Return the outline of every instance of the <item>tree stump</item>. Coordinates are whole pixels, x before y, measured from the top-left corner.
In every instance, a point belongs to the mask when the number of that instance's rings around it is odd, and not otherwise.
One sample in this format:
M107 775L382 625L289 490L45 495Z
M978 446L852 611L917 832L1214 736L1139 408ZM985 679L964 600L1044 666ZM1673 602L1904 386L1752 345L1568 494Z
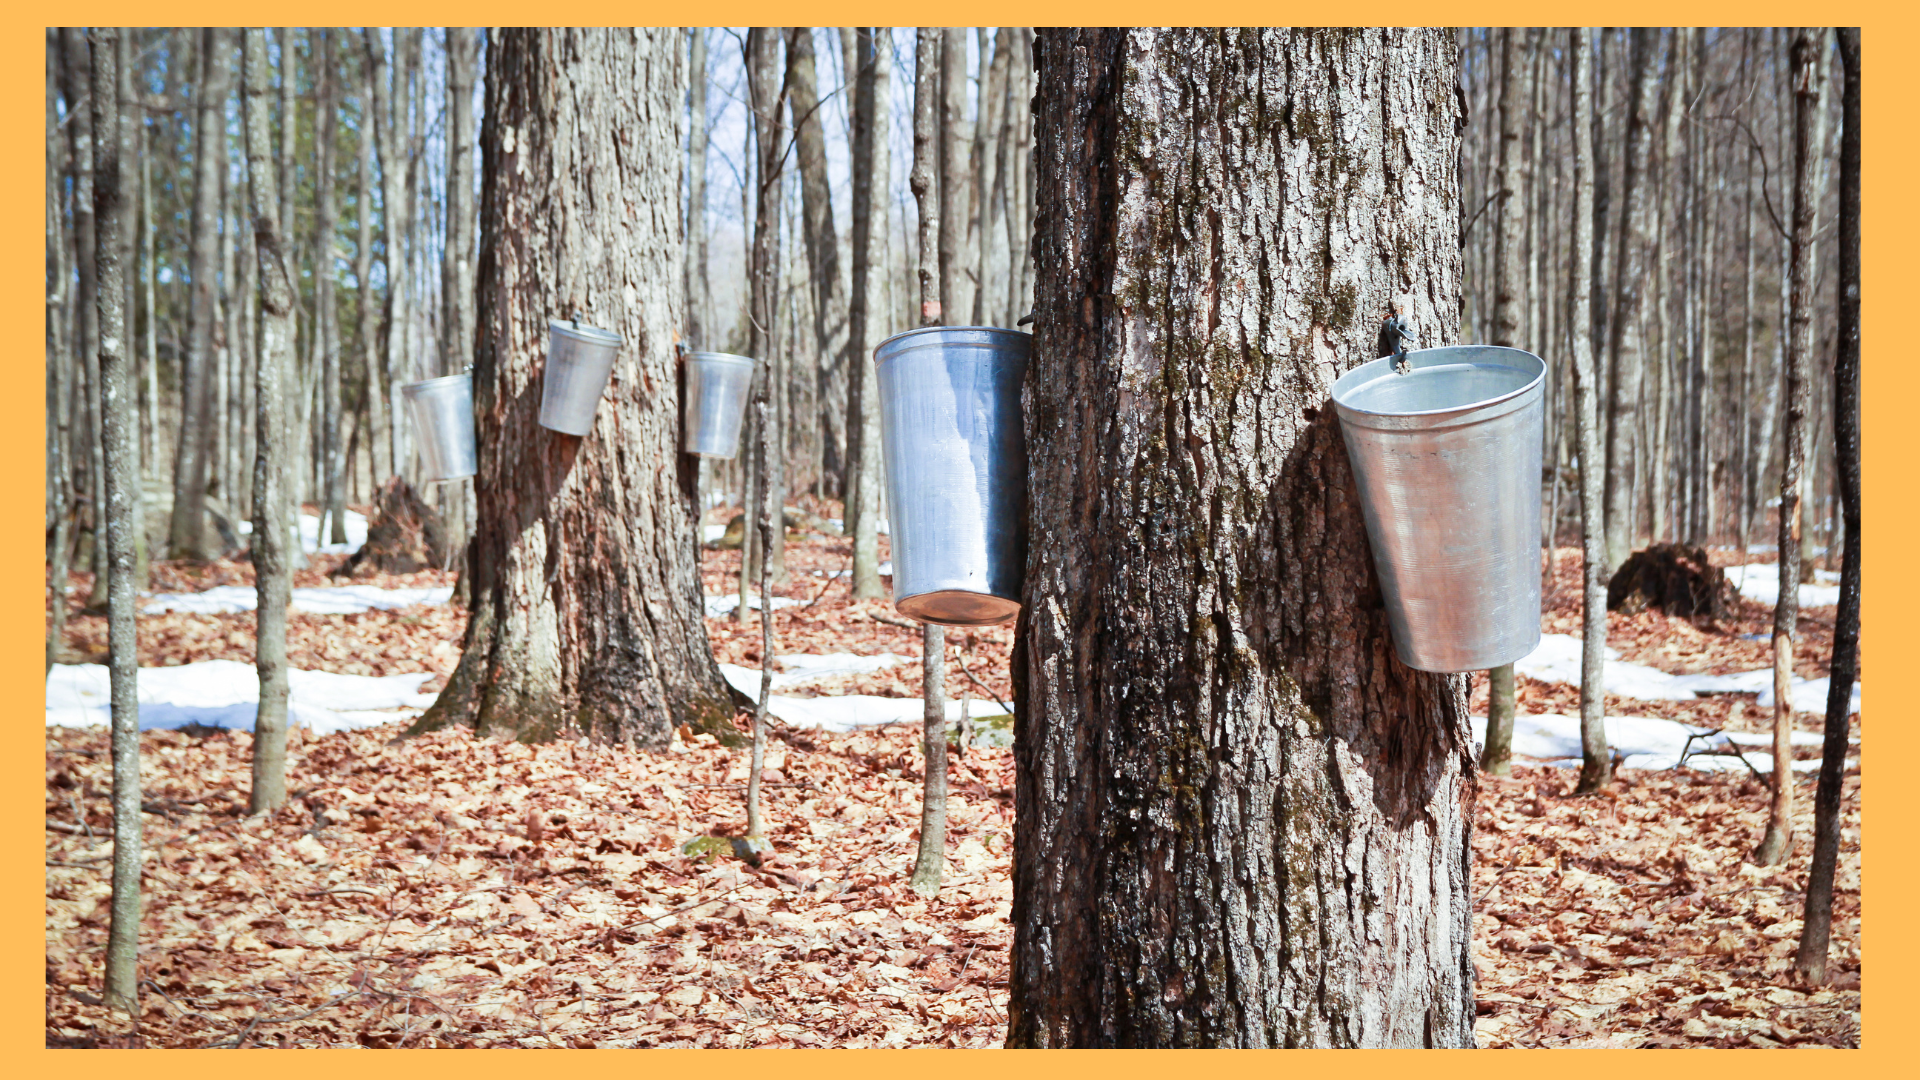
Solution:
M1677 544L1661 544L1633 553L1608 582L1607 609L1631 614L1653 606L1672 616L1722 618L1737 608L1736 591L1721 569L1712 565L1704 549Z
M446 566L448 540L440 515L400 476L391 477L377 492L365 543L335 571L334 576L358 576L374 572L407 573Z

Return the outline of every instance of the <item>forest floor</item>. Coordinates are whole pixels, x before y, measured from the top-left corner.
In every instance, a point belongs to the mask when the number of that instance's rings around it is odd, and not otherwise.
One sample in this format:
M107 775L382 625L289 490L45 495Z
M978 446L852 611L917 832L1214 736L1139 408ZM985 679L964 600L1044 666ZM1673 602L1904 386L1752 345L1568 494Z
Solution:
M270 816L248 818L250 734L208 727L144 732L145 826L141 1017L132 1032L99 1003L111 848L110 767L102 728L46 729L46 1038L48 1046L998 1046L1005 1037L1013 761L1007 748L977 745L952 766L947 882L931 901L905 887L918 836L921 775L917 723L831 733L773 723L766 802L772 853L750 866L720 842L685 842L742 833L746 755L700 735L655 755L571 742L526 746L451 731L400 741L401 724L290 738L290 805ZM1518 762L1510 778L1481 777L1474 840L1476 1033L1482 1046L1858 1046L1860 1035L1860 770L1847 775L1830 984L1811 988L1791 972L1811 844L1813 775L1796 782L1795 848L1784 866L1759 869L1745 859L1765 828L1767 786L1746 773L1626 770L1601 797L1573 798L1571 770ZM892 653L918 660L920 637L882 602L848 600L845 539L791 533L774 654ZM291 615L293 666L359 676L451 671L465 615L449 603L351 615ZM1701 625L1652 612L1609 616L1609 642L1626 659L1676 673L1724 673L1768 666L1771 610L1745 601L1734 619ZM142 666L253 659L251 613L143 615L138 639ZM950 692L1009 699L1010 627L950 634ZM1750 694L1677 702L1608 697L1609 715L1666 717L1736 731L1768 728ZM781 692L918 697L919 664L905 664ZM91 578L75 573L63 663L104 661L105 618L78 612ZM183 592L251 582L247 564L156 565L153 592ZM1577 551L1561 548L1546 602L1545 630L1578 635ZM754 668L762 662L758 623L707 619L718 659ZM1834 609L1803 613L1796 673L1825 675ZM1578 714L1578 689L1519 677L1519 710ZM701 576L710 596L737 589L738 553L706 551ZM449 574L358 578L389 587L452 584ZM320 586L341 557L320 555L295 584ZM1474 685L1474 712L1485 712L1484 678ZM1795 724L1817 732L1822 718L1803 712ZM1716 562L1754 561L1717 548Z

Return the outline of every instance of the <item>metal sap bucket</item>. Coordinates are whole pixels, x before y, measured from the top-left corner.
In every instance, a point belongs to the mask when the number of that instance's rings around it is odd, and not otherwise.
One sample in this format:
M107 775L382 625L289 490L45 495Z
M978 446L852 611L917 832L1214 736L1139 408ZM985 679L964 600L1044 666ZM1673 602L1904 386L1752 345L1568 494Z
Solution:
M745 406L752 384L757 361L748 357L716 352L691 352L686 355L686 379L683 421L684 451L712 458L730 459L736 455Z
M1030 334L992 327L928 327L892 336L875 350L894 572L893 589L897 611L921 621L956 626L981 626L1003 623L1017 615L1025 567L1027 465L1020 392L1032 346Z
M1398 656L1408 667L1440 673L1495 668L1523 657L1540 642L1540 555L1544 361L1519 349L1473 345L1417 350L1405 353L1412 372L1397 374L1391 357L1371 361L1336 379L1332 392L1357 485Z
M539 423L550 430L583 437L591 430L597 406L623 343L621 336L569 320L550 321L550 340L546 365L542 376L543 390Z
M417 433L416 445L429 480L442 481L472 476L477 472L472 377L469 372L403 385L402 392L413 426Z

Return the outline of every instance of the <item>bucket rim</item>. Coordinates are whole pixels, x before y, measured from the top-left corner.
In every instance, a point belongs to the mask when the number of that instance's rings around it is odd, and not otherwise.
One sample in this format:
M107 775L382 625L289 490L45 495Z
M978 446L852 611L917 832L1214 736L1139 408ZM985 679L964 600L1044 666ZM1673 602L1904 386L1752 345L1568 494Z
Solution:
M688 360L696 360L737 365L752 365L762 363L758 359L742 355L722 352L702 351L689 351L685 355Z
M901 351L904 347L898 344L906 339L918 336L965 333L992 335L1011 341L1016 339L1025 343L1023 348L1027 355L1031 354L1033 335L1021 330L995 326L936 325L915 328L893 334L882 341L873 349L876 360Z
M571 319L549 320L550 332L573 338L588 343L619 348L624 346L624 340L618 333L582 324L577 327Z
M433 378L405 384L401 386L402 393L409 395L421 390L442 385L448 385L461 381L471 383L472 374L469 370L451 375Z
M1513 354L1531 360L1539 368L1525 384L1500 394L1459 405L1427 410L1374 410L1357 406L1344 399L1342 383L1348 393L1358 386L1371 384L1380 375L1391 372L1393 357L1384 357L1369 361L1339 376L1330 388L1329 397L1340 412L1356 416L1398 418L1441 417L1472 412L1515 399L1534 390L1544 382L1546 363L1541 357L1526 350L1508 346L1466 344L1410 350L1405 354L1415 373L1424 368L1446 366L1446 358L1435 354L1460 352Z

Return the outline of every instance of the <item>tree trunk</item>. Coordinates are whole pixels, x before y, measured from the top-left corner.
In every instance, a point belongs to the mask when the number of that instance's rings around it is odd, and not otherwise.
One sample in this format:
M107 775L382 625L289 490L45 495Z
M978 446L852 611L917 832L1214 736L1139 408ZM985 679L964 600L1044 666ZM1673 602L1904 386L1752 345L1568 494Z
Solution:
M1860 338L1860 29L1837 28L1843 71L1843 123L1840 146L1837 311L1839 327L1833 389L1836 472L1846 526L1840 600L1836 618L1822 756L1817 794L1813 852L1795 967L1814 984L1824 983L1830 946L1833 882L1839 847L1845 762L1850 732L1850 698L1859 665L1861 558L1859 386Z
M801 182L803 231L811 288L814 333L819 366L817 381L819 403L817 427L821 441L821 493L841 495L845 480L845 405L847 398L846 355L847 350L846 285L842 270L829 183L826 144L819 108L813 27L794 27L789 34L787 82L796 133L797 165Z
M1815 210L1815 110L1820 97L1818 53L1807 29L1796 29L1791 47L1793 160L1789 277L1789 314L1786 341L1786 395L1782 431L1785 452L1780 489L1778 542L1779 594L1774 613L1773 640L1774 723L1772 793L1767 831L1753 858L1758 865L1769 866L1783 862L1791 848L1794 775L1791 743L1793 708L1790 695L1798 604L1800 541L1803 514L1801 476L1806 454L1806 418L1809 402L1808 362L1812 349L1812 241Z
M368 455L371 486L375 489L397 471L391 458L385 387L376 339L378 319L375 304L375 293L370 283L372 264L374 191L372 177L375 138L370 125L364 121L356 130L358 165L355 209L357 234L355 263L358 349L364 374L364 403L368 416ZM373 106L373 66L362 54L363 84L359 106L364 118Z
M476 314L474 306L474 254L476 223L474 204L474 117L473 98L480 41L477 29L450 27L448 64L449 130L446 213L445 304L444 331L447 341L444 374L458 374L472 366ZM448 489L454 509L449 522L453 542L463 548L471 527L468 517L468 483L461 481Z
M271 132L268 98L270 87L265 31L257 27L244 30L244 129L248 176L248 207L259 285L260 319L259 350L255 366L255 454L253 466L253 523L252 546L258 596L257 665L259 680L259 702L254 728L250 813L275 810L286 801L287 703L288 698L287 619L291 588L288 482L293 448L288 437L287 387L293 352L291 311L294 303L289 256L283 246Z
M318 36L319 62L316 73L316 108L317 174L314 184L315 214L314 247L315 342L321 370L321 409L320 438L322 519L330 524L330 534L321 543L346 543L342 432L340 353L334 287L337 216L334 191L336 124L334 98L336 93L334 31L324 27L311 32Z
M76 503L73 484L71 414L71 360L68 332L72 318L67 255L70 250L66 232L66 151L57 103L62 65L60 30L49 27L46 36L46 284L47 423L50 536L47 555L50 621L46 643L45 666L49 672L63 650L68 601L67 594L71 546Z
M755 212L749 268L749 330L747 354L762 361L758 377L766 379L774 405L765 418L775 426L767 435L771 453L761 476L760 494L778 508L785 503L785 438L779 402L785 393L784 370L774 346L778 290L778 234L782 204L780 196L786 144L784 113L786 88L776 76L780 45L780 37L772 29L750 28L747 37L747 74L753 111L758 162ZM784 528L772 529L770 546L761 549L760 556L769 561L773 580L785 581ZM770 600L762 594L763 616L770 611Z
M405 217L407 172L406 143L401 136L401 117L405 115L404 80L394 86L386 51L378 28L368 27L364 37L370 70L374 147L380 167L387 297L385 336L385 369L392 422L389 427L392 472L400 475L407 467L402 421L398 409L400 385L415 376L408 348L411 308L409 277L405 252L408 231Z
M1005 177L1007 161L1007 106L1013 30L1001 27L995 34L990 58L984 43L980 51L982 70L978 126L975 141L972 215L977 288L975 302L969 321L976 325L1010 324L1018 315L1008 316L1003 308L1007 293L993 277L1005 263Z
M220 183L225 170L226 144L225 107L228 94L229 65L224 42L226 31L209 27L200 32L200 62L196 83L195 170L189 264L191 291L187 350L182 381L181 419L174 474L174 501L170 520L169 547L172 558L206 559L215 554L208 548L205 508L212 429L222 419L211 415L214 333L218 317L215 266L219 240Z
M1641 296L1654 227L1653 202L1649 197L1651 136L1657 75L1652 55L1656 30L1636 26L1631 32L1630 86L1631 100L1626 140L1622 189L1623 215L1621 237L1614 253L1613 298L1609 319L1610 398L1607 419L1605 495L1607 561L1609 574L1626 560L1635 542L1635 439L1646 358L1641 326Z
M950 212L943 213L938 241L941 323L953 323L970 317L977 284L974 277L976 264L970 245L966 208L970 205L972 125L966 118L967 80L966 28L949 27L942 29L937 63L939 106L937 126L938 161L935 169L939 200Z
M691 46L690 71L689 207L686 213L686 236L688 245L684 289L686 296L688 347L693 350L711 350L709 318L711 303L708 260L707 195L707 157L710 141L708 116L707 31L706 27L695 27L690 30Z
M105 604L106 555L103 496L105 464L99 435L102 415L98 361L100 341L96 239L100 225L94 206L93 184L95 145L89 102L92 62L85 29L67 26L64 30L64 93L69 109L66 129L69 139L73 184L72 214L77 276L75 297L77 364L83 391L72 401L81 418L76 430L82 435L75 448L86 479L86 518L92 541L88 568L95 574L94 588L84 607L99 611Z
M913 159L909 185L918 211L918 280L920 308L919 327L943 325L942 314L947 308L940 293L943 282L940 245L957 205L941 197L941 187L935 174L940 62L946 33L939 28L919 27L916 36L915 91L913 101ZM916 893L929 897L938 893L944 870L946 809L945 655L944 626L923 624L923 801L918 848L909 883Z
M1647 464L1651 490L1650 539L1657 544L1673 539L1672 493L1677 463L1672 456L1671 424L1676 370L1685 351L1676 344L1672 308L1674 296L1679 290L1674 283L1676 249L1681 248L1684 233L1676 216L1675 189L1683 177L1674 163L1680 154L1681 121L1688 89L1684 74L1692 30L1687 27L1671 28L1666 69L1666 99L1658 176L1646 179L1658 183L1659 195L1655 218L1658 257L1653 276L1653 310L1659 346L1654 358L1657 381L1649 444L1653 451ZM1685 210L1690 220L1692 208Z
M135 626L135 548L133 505L138 489L135 386L129 367L124 261L117 42L119 29L97 26L91 30L90 130L92 138L92 213L96 226L94 251L103 454L104 510L102 516L108 598L114 848L104 994L109 1007L138 1018L138 956L142 833L140 805L138 671Z
M874 353L890 321L887 312L888 201L890 165L888 134L890 51L886 28L861 27L855 32L858 63L853 112L852 181L852 259L848 352L848 472L845 530L852 536L851 593L856 600L878 598L885 595L880 581L877 537L882 469Z
M1583 764L1576 791L1589 794L1606 786L1612 778L1612 763L1604 725L1603 667L1607 633L1606 588L1609 572L1604 545L1603 468L1598 432L1599 389L1592 338L1586 331L1591 324L1593 247L1595 240L1593 207L1596 166L1592 143L1592 64L1588 28L1570 29L1568 51L1572 62L1573 228L1569 290L1576 433L1581 491L1582 585L1583 638L1580 719Z
M1415 672L1397 663L1328 387L1338 374L1379 354L1379 320L1397 303L1423 313L1423 342L1450 343L1459 305L1457 47L1446 31L1042 30L1038 62L1038 332L1024 395L1033 541L1013 664L1017 777L1009 1046L1472 1046L1468 841L1474 783L1463 679Z
M732 701L706 640L695 556L693 459L679 453L674 332L680 323L679 128L686 70L677 32L662 30L508 30L490 39L485 77L475 367L477 445L476 530L467 554L473 604L461 659L444 693L414 730L466 722L480 733L537 741L573 731L635 747L663 748L676 724L731 731ZM575 311L592 311L597 323L626 339L591 434L583 439L551 432L536 423L549 319Z
M1521 74L1531 69L1515 51L1512 27L1498 30L1501 56L1501 76L1499 94L1500 133L1498 154L1494 248L1495 289L1491 344L1522 349L1533 344L1522 339L1526 286L1522 256L1526 214L1523 196L1526 182L1522 160L1523 102L1532 95ZM1511 663L1489 672L1489 715L1480 768L1494 775L1509 775L1515 704L1515 675Z

